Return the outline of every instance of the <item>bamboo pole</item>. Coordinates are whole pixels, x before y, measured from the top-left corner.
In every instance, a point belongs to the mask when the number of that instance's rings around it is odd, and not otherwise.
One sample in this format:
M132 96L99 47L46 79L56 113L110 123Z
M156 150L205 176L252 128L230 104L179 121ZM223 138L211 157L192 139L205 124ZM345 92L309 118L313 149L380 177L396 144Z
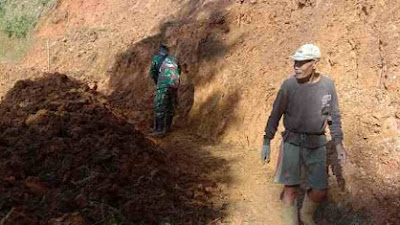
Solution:
M50 62L51 64L50 59L50 43L49 45L50 40L48 37L47 42L47 58L48 56L47 65L48 63L47 68L48 72L50 72Z

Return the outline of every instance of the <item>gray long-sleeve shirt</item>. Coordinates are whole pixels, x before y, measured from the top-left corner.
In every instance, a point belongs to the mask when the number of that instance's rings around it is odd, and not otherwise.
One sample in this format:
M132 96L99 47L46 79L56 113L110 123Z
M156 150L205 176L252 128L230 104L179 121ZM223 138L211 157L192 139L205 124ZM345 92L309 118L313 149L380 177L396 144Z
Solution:
M328 116L331 116L332 122L329 126L332 138L335 143L341 143L343 139L343 135L341 127L341 118L338 106L338 99L334 84L332 80L325 76L321 75L321 79L315 83L299 83L295 77L293 76L284 81L279 91L265 129L265 138L273 139L277 129L280 120L283 114L284 116L284 125L286 132L298 134L306 134L310 136L320 136L325 133Z

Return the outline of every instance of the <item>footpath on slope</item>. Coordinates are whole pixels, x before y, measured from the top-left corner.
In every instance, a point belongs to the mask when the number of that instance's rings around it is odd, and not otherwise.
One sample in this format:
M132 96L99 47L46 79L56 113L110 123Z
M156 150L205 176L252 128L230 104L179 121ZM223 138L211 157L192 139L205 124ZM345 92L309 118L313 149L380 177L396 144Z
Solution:
M209 200L218 206L217 208L221 209L223 217L217 218L212 224L254 225L282 225L281 212L282 205L280 199L283 186L274 182L274 160L269 166L262 166L259 157L259 149L247 149L236 144L211 142L191 134L185 130L178 130L173 132L166 137L161 139L154 139L157 146L168 151L179 152L180 161L190 161L195 163L187 165L195 170L205 180L212 181L209 186L202 187L207 191L212 192L218 191L218 194L213 194ZM315 220L318 225L351 225L358 224L373 225L362 212L355 212L350 206L344 206L331 197L329 190L327 200L322 203L315 215ZM330 141L327 146L328 152L327 156L328 160L330 179L329 178L330 190L334 189L339 192L344 188L345 182L342 176L342 172L337 163L336 154ZM299 209L301 207L301 203L304 196L304 184L300 190L299 199ZM210 171L205 168L212 168Z
M272 170L262 167L258 156L259 152L255 149L245 149L237 145L226 143L214 143L194 137L183 130L181 131L175 131L165 138L156 140L157 145L164 149L170 149L180 153L180 157L185 158L192 158L195 163L189 166L199 168L199 171L205 179L214 181L215 187L205 187L206 191L215 189L224 194L210 200L222 208L224 217L219 218L215 220L216 224L251 225L281 225L279 195L281 190L281 186L273 183L273 177ZM208 173L202 173L201 168L208 168L210 167L214 169Z

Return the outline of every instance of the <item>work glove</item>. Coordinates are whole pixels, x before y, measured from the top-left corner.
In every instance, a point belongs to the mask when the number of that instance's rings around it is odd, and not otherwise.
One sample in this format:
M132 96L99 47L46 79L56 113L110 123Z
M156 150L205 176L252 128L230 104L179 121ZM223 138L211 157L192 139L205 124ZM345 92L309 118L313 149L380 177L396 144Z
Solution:
M265 164L265 162L269 163L270 161L270 139L266 138L264 138L264 140L261 152L261 160L262 164Z
M347 153L342 143L338 143L340 144L336 144L336 149L338 157L338 159L341 165L344 165L346 163L347 157Z

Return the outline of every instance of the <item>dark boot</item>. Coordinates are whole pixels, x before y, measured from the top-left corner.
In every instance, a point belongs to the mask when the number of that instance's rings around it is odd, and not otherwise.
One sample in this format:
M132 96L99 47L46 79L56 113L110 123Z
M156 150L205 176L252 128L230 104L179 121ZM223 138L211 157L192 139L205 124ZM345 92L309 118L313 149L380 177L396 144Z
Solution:
M170 132L172 127L173 117L173 115L168 115L167 117L166 115L165 124L165 128L166 132Z
M155 118L155 127L154 131L151 134L151 136L160 137L165 135L165 121L164 117L159 117Z

